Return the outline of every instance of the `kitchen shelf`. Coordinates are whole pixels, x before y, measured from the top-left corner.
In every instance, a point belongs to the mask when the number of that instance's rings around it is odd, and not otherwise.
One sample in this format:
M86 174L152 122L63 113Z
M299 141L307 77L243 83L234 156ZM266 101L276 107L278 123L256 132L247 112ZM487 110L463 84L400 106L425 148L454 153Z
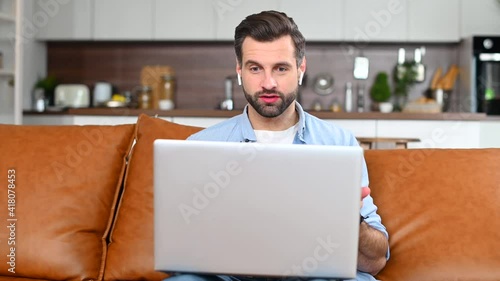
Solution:
M0 12L0 22L8 22L15 23L15 17L6 13Z
M13 71L5 70L1 70L0 68L0 78L10 78L14 76L14 72Z
M137 116L141 114L145 114L150 116L177 117L221 118L229 118L242 113L242 109L229 111L221 110L197 109L179 109L169 110L143 109L117 108L70 108L65 110L57 112L57 114L64 115L80 115L103 116ZM375 112L353 113L337 113L326 111L316 112L318 111L308 111L313 115L322 119L342 119L365 120L421 120L454 121L477 121L484 120L488 117L483 113L450 112L442 113L385 113ZM30 115L31 114L41 115L48 114L55 114L52 112L44 112L24 111L24 114Z

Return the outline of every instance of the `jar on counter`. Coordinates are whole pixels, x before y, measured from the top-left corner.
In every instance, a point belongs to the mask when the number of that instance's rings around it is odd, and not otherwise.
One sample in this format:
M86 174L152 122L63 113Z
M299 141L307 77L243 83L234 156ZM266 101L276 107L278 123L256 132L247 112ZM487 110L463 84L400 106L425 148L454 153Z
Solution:
M138 106L139 109L148 109L152 108L152 91L151 87L147 86L142 86L139 91L137 96Z
M158 105L159 109L164 110L169 110L174 109L175 105L175 98L176 84L175 77L173 74L169 73L162 76L162 86L159 92L159 98Z

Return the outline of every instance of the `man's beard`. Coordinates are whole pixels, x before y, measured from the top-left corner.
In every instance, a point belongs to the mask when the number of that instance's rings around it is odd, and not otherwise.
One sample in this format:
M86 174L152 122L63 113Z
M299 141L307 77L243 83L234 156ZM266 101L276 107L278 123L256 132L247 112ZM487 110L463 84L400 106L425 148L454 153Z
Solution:
M281 92L272 90L266 90L257 92L252 95L248 94L243 87L243 90L245 97L248 102L260 115L264 117L271 118L279 116L296 100L298 92L298 86L294 91L286 95ZM259 96L263 94L277 94L280 98L276 103L270 104L259 101Z

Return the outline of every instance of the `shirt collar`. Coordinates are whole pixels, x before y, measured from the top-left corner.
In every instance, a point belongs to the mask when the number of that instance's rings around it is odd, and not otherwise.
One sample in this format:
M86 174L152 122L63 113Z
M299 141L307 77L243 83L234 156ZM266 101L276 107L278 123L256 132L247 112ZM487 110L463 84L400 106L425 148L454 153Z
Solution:
M248 109L249 105L247 104L244 109L241 115L241 134L243 138L242 142L257 142L256 137L252 126L248 116ZM305 116L304 111L301 105L295 100L295 109L298 114L299 118L298 124L299 123L297 135L300 141L304 142L305 122Z

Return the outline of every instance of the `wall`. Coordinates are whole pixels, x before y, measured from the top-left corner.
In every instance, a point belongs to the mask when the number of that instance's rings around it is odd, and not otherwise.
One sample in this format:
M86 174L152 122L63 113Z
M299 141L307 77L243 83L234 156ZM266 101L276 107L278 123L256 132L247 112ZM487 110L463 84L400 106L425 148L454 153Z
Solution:
M114 84L119 91L131 90L140 84L140 72L144 65L170 65L176 70L178 87L176 104L178 108L201 109L215 109L224 97L224 78L235 73L235 57L232 42L213 43L205 42L48 42L47 46L48 52L48 74L56 76L61 83L85 83L92 89L96 81L108 81ZM359 83L365 83L367 96L377 71L391 72L397 60L398 48L403 47L407 50L407 60L413 59L413 51L422 44L371 44L363 46L340 43L312 43L307 45L306 55L308 64L306 80L301 91L301 101L306 109L310 109L316 101L320 102L324 109L328 109L335 99L343 106L345 83L351 81L355 87ZM410 100L417 99L428 87L435 69L440 66L446 71L451 64L458 62L458 44L425 44L426 52L423 61L427 68L426 79L423 83L414 85L410 94ZM335 90L330 96L320 96L314 93L312 86L315 76L324 72L332 74L335 80ZM368 80L355 81L352 74L354 57L362 52L371 61ZM235 107L240 110L246 103L240 88L235 85ZM452 98L452 110L458 108L458 101L455 94ZM369 97L365 99L369 104Z

